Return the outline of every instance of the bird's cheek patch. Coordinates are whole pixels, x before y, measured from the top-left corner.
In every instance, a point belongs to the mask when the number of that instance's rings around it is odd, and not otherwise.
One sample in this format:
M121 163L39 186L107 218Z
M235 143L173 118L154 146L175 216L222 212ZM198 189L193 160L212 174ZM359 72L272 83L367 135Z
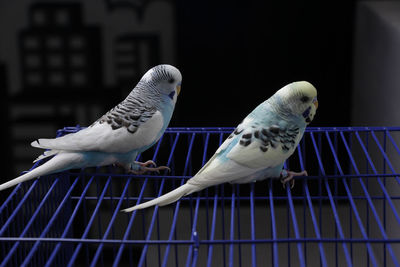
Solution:
M307 108L303 113L302 115L305 119L306 118L309 116L311 109L311 107Z
M168 95L171 99L172 101L175 94L175 91L173 91Z

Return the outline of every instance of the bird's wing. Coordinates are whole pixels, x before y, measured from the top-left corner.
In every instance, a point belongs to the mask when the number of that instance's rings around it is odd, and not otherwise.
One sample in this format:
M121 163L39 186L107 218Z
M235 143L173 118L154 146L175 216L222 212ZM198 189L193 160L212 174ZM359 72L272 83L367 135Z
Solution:
M127 107L121 103L90 126L76 133L70 134L59 138L51 139L40 139L31 143L32 146L46 149L76 151L95 151L113 153L125 153L145 147L155 142L161 136L160 132L163 128L164 120L161 112L152 107L138 103L135 105Z
M242 165L252 168L271 168L283 163L294 151L298 144L302 136L300 128L294 125L292 126L279 126L275 124L268 126L261 126L251 125L255 127L247 127L240 137L240 141L227 153L226 157Z
M191 184L200 186L217 184L234 181L251 175L262 169L272 168L282 164L294 151L301 137L300 129L295 126L289 128L285 127L284 128L274 125L267 127L260 127L254 120L246 118L224 142L213 156L193 178L187 182Z
M245 130L248 123L247 117L228 137L221 145L216 152L210 159L200 170L193 178L189 179L187 183L198 187L198 191L206 187L231 181L245 176L251 174L256 170L241 165L233 160L226 157L226 156L237 144L240 140L240 136Z

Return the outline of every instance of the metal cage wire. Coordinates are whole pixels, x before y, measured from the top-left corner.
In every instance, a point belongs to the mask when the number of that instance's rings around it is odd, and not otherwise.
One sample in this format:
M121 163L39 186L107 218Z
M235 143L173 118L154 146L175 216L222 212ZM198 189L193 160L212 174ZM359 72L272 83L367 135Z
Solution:
M182 184L203 166L234 128L169 128L160 140L152 149L139 155L138 159L151 159L172 169L171 173L140 175L128 175L111 166L59 173L21 184L11 189L4 195L0 209L0 266L30 265L35 266L78 266L82 265L95 266L271 266L398 266L400 251L399 183L400 127L345 127L339 128L308 128L297 150L285 164L286 168L296 170L307 169L309 177L299 177L294 188L283 188L279 181L271 179L256 183L241 185L222 184L190 195L171 205L151 208L127 214L118 212L123 208L152 199ZM58 136L78 131L81 127L68 127L58 131Z

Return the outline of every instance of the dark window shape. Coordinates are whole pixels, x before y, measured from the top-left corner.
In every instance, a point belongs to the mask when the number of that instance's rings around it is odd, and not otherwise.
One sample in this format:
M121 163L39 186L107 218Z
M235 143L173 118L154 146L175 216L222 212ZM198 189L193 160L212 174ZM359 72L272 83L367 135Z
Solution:
M84 55L82 54L74 54L69 58L71 66L76 68L77 67L84 67L86 64L86 60Z
M65 11L58 11L56 14L56 21L57 25L62 26L68 26L70 23L70 15Z
M60 54L50 54L49 56L48 54L47 60L48 66L51 68L62 68L64 64L63 56Z
M28 69L29 68L39 68L41 65L42 64L40 56L36 54L28 54L25 58L25 63Z
M70 48L75 49L82 49L85 45L85 41L83 37L79 36L73 36L70 40Z
M41 84L42 82L42 77L39 72L33 71L32 72L28 72L26 77L28 85L33 86L37 86Z
M42 10L35 10L32 15L33 22L34 24L39 26L41 25L45 25L47 22L47 18L46 13Z
M71 76L71 83L75 86L81 86L85 85L87 81L86 76L84 73L80 72L73 72Z
M62 41L61 37L57 36L51 36L46 39L46 47L50 49L55 49L60 50L62 47Z
M51 72L49 78L50 87L51 86L61 86L64 82L64 76L62 72Z
M40 39L34 36L26 36L26 37L23 44L25 49L30 50L38 49L40 45Z

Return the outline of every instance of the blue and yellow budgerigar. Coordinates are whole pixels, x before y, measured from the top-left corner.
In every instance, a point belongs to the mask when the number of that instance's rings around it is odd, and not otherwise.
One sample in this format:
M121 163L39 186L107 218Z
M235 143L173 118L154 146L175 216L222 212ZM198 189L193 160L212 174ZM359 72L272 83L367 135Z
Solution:
M211 186L227 182L234 183L247 183L268 178L280 178L283 184L289 182L294 183L293 177L307 174L305 170L298 173L283 169L285 160L293 154L304 133L306 127L313 119L318 108L317 91L313 85L305 81L290 83L279 90L271 97L255 108L238 126L219 148L209 161L203 166L197 174L180 187L166 194L155 199L124 210L126 212L149 207L155 205L163 206L176 201L184 196Z
M170 65L158 65L147 71L125 100L112 109L90 126L78 132L66 135L62 137L53 139L39 139L30 145L47 150L35 161L50 157L48 161L34 169L12 180L0 185L0 191L17 184L37 177L70 169L114 164L123 166L128 171L138 174L148 171L157 171L169 168L165 166L149 167L155 163L151 161L143 163L135 161L137 155L154 145L162 135L170 122L180 89L182 76L178 69Z

